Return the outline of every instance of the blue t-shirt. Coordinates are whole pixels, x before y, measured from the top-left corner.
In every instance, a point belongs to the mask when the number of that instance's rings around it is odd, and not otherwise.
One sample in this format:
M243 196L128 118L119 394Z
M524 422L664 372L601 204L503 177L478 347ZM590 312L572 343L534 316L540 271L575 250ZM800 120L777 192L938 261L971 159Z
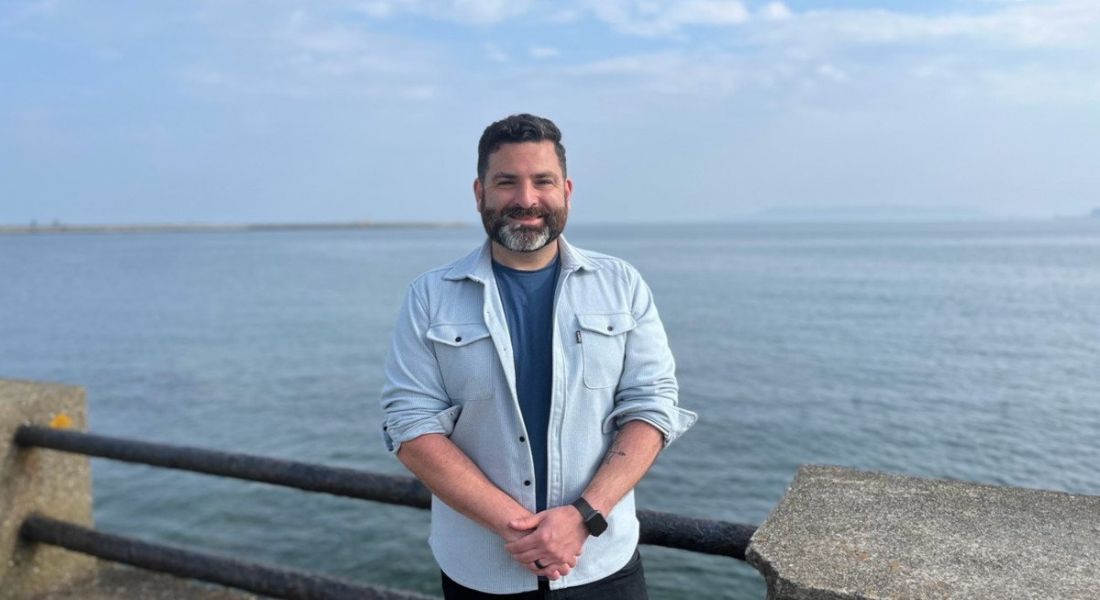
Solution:
M554 298L559 271L560 260L556 256L552 263L537 271L519 271L494 262L492 266L505 313L514 352L517 394L535 470L535 490L537 511L546 509L548 463L547 442L552 386L552 372L553 364L552 349Z

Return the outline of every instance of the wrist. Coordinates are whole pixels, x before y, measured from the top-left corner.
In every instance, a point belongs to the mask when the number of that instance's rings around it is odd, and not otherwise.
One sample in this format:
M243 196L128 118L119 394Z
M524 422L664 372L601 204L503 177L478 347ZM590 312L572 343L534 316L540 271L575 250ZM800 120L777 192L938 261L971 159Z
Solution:
M494 522L490 524L490 528L499 536L509 541L523 537L528 532L513 528L511 524L516 521L530 517L533 514L519 506L518 510L509 510Z
M600 498L596 496L582 495L582 498L588 502L591 507L602 515L607 517L614 506L610 506Z
M603 514L591 505L583 495L571 504L581 516L583 526L589 535L597 537L606 531L608 524Z

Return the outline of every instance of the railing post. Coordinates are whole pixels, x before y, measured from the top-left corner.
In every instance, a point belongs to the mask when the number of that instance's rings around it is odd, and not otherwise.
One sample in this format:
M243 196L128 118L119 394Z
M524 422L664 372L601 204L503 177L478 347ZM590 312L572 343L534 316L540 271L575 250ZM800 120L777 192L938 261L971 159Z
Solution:
M32 512L90 527L92 523L92 496L89 461L86 456L19 447L12 440L17 426L29 424L84 430L86 426L85 395L81 387L0 379L0 600L13 600L31 597L95 577L96 563L94 558L42 544L30 544L20 540L19 529L25 517Z

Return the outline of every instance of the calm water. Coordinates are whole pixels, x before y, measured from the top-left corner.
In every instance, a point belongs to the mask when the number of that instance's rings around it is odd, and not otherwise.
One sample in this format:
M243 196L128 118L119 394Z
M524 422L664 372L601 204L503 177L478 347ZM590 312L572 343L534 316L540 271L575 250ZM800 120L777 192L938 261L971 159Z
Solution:
M636 264L653 288L678 360L683 405L701 414L697 426L663 454L638 491L640 507L759 524L780 498L799 463L822 463L1100 495L1100 220L997 224L648 226L572 227L569 238L579 245L621 256ZM459 256L480 242L478 229L210 234L0 236L0 377L72 382L87 387L92 431L396 473L404 472L380 444L377 398L392 319L408 282L421 271ZM253 484L96 460L93 464L96 525L103 530L203 548L389 586L436 593L438 576L426 545L428 513ZM733 560L645 547L653 598L763 598L763 585L753 569Z

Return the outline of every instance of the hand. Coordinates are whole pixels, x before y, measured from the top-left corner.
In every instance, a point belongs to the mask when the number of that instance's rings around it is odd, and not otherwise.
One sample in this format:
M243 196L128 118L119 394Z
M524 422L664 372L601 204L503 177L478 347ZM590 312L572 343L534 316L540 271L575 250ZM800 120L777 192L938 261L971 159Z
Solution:
M506 544L506 548L515 560L535 574L548 577L551 581L568 574L576 565L588 536L588 532L584 525L580 512L569 505L546 510L526 518L517 519L509 523L509 527L517 532L524 532L523 536ZM536 559L541 564L541 568L535 564Z

